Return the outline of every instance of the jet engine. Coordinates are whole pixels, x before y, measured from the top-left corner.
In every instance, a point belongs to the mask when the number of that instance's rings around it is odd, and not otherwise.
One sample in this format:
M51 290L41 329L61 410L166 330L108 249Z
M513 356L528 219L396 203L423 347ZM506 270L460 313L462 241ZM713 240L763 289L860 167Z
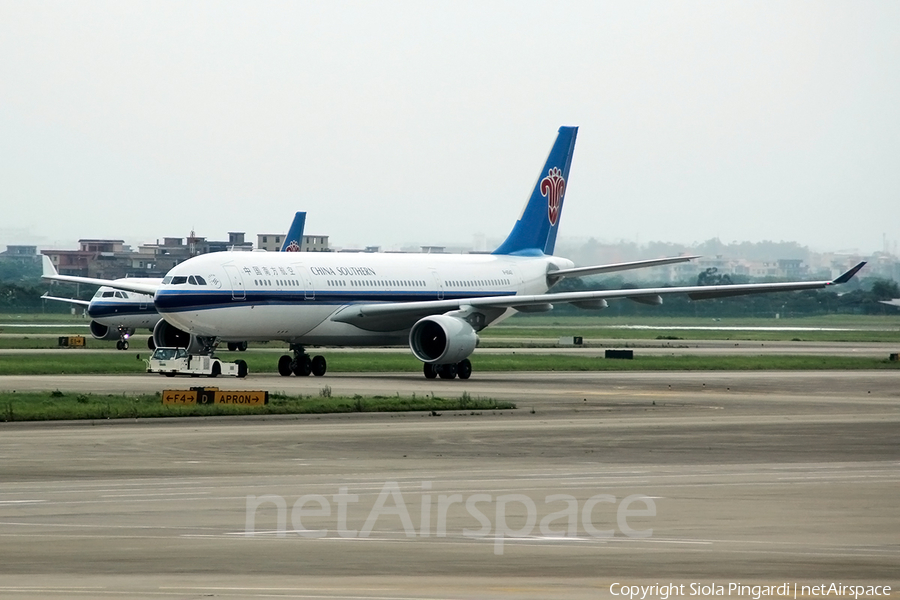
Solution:
M91 321L89 326L91 335L96 339L101 340L120 340L120 335L118 330L109 326L100 323L96 321ZM125 332L130 336L134 333L134 329L130 329Z
M445 364L457 363L471 355L477 344L478 337L474 329L468 322L456 317L445 315L435 315L420 319L410 330L409 343L412 352L420 360L426 363Z
M156 347L178 347L187 349L189 354L200 354L204 349L204 344L195 336L183 331L161 319L154 328L152 338Z

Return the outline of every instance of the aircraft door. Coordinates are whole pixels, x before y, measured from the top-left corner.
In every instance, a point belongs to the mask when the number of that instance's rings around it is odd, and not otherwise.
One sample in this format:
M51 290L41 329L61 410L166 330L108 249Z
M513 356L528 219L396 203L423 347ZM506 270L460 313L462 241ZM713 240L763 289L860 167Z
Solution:
M444 296L444 292L443 283L442 279L436 269L432 268L431 271L433 280L435 284L436 292L438 300L443 300Z
M231 285L232 297L233 300L246 300L246 293L242 275L239 269L233 264L224 265L225 271Z
M315 300L315 291L310 278L306 269L302 263L293 263L293 268L303 287L304 291L304 300Z

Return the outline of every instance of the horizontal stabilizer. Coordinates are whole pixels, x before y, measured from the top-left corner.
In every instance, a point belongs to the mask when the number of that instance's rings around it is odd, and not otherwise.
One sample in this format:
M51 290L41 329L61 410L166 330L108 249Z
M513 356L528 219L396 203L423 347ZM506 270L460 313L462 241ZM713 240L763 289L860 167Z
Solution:
M581 277L600 274L629 270L662 266L672 264L687 262L701 256L698 255L689 256L669 257L665 258L634 261L604 265L581 267L560 270L549 272L547 276L549 284L553 284L564 278Z
M78 299L68 298L54 297L49 295L45 293L45 294L41 296L42 299L58 301L86 307L90 305L90 302Z

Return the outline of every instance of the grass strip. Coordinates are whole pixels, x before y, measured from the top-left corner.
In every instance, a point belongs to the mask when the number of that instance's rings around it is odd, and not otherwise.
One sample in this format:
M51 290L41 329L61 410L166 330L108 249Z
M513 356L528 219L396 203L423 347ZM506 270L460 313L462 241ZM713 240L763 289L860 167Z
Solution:
M822 342L896 342L900 345L900 330L887 331L873 330L831 331L797 331L711 330L665 329L615 329L611 328L559 327L549 326L545 328L509 327L500 327L490 328L479 334L485 347L504 347L518 345L528 345L518 340L540 340L544 343L556 345L560 337L582 336L586 344L601 343L605 340L655 340L661 341L676 340L771 341Z
M686 370L697 371L714 370L879 370L900 368L900 363L889 358L789 355L727 356L642 356L637 348L634 360L607 359L600 357L553 354L552 349L545 354L475 354L472 358L476 376L479 371L599 371ZM145 363L136 356L146 357L148 353L116 352L90 354L74 352L55 355L3 356L0 360L0 375L117 374L145 374ZM410 354L360 352L356 353L335 353L328 356L328 373L422 372L422 364ZM250 378L255 374L276 372L277 355L272 353L236 352L224 352L217 355L224 361L242 359L248 363ZM164 381L159 375L147 375ZM191 381L209 381L208 377Z
M636 340L659 341L682 340L686 341L705 340L762 342L771 341L872 343L877 342L896 342L900 345L900 331L739 331L664 329L651 330L633 329L581 329L577 328L565 329L497 329L486 329L481 336L483 346L488 347L527 346L527 343L519 340L540 340L543 344L556 345L560 337L581 336L586 344L603 344L604 340Z
M276 393L270 394L267 406L247 407L227 405L163 405L159 393L142 395L98 395L57 391L45 392L0 392L0 421L30 421L177 417L196 416L302 414L316 414L362 412L447 411L478 411L516 409L514 403L470 396L466 391L458 398L381 396L330 397L330 389L326 386L319 396L292 396Z

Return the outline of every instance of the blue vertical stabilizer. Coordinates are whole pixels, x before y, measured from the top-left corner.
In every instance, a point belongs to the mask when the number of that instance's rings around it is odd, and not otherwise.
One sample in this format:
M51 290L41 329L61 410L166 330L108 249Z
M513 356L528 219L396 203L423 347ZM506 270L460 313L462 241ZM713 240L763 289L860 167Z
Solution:
M558 135L532 193L521 215L506 240L492 254L517 254L528 255L545 254L549 255L553 253L565 195L578 127L560 127Z
M305 226L306 212L297 212L280 250L281 252L296 251L300 251L302 246L302 238Z

